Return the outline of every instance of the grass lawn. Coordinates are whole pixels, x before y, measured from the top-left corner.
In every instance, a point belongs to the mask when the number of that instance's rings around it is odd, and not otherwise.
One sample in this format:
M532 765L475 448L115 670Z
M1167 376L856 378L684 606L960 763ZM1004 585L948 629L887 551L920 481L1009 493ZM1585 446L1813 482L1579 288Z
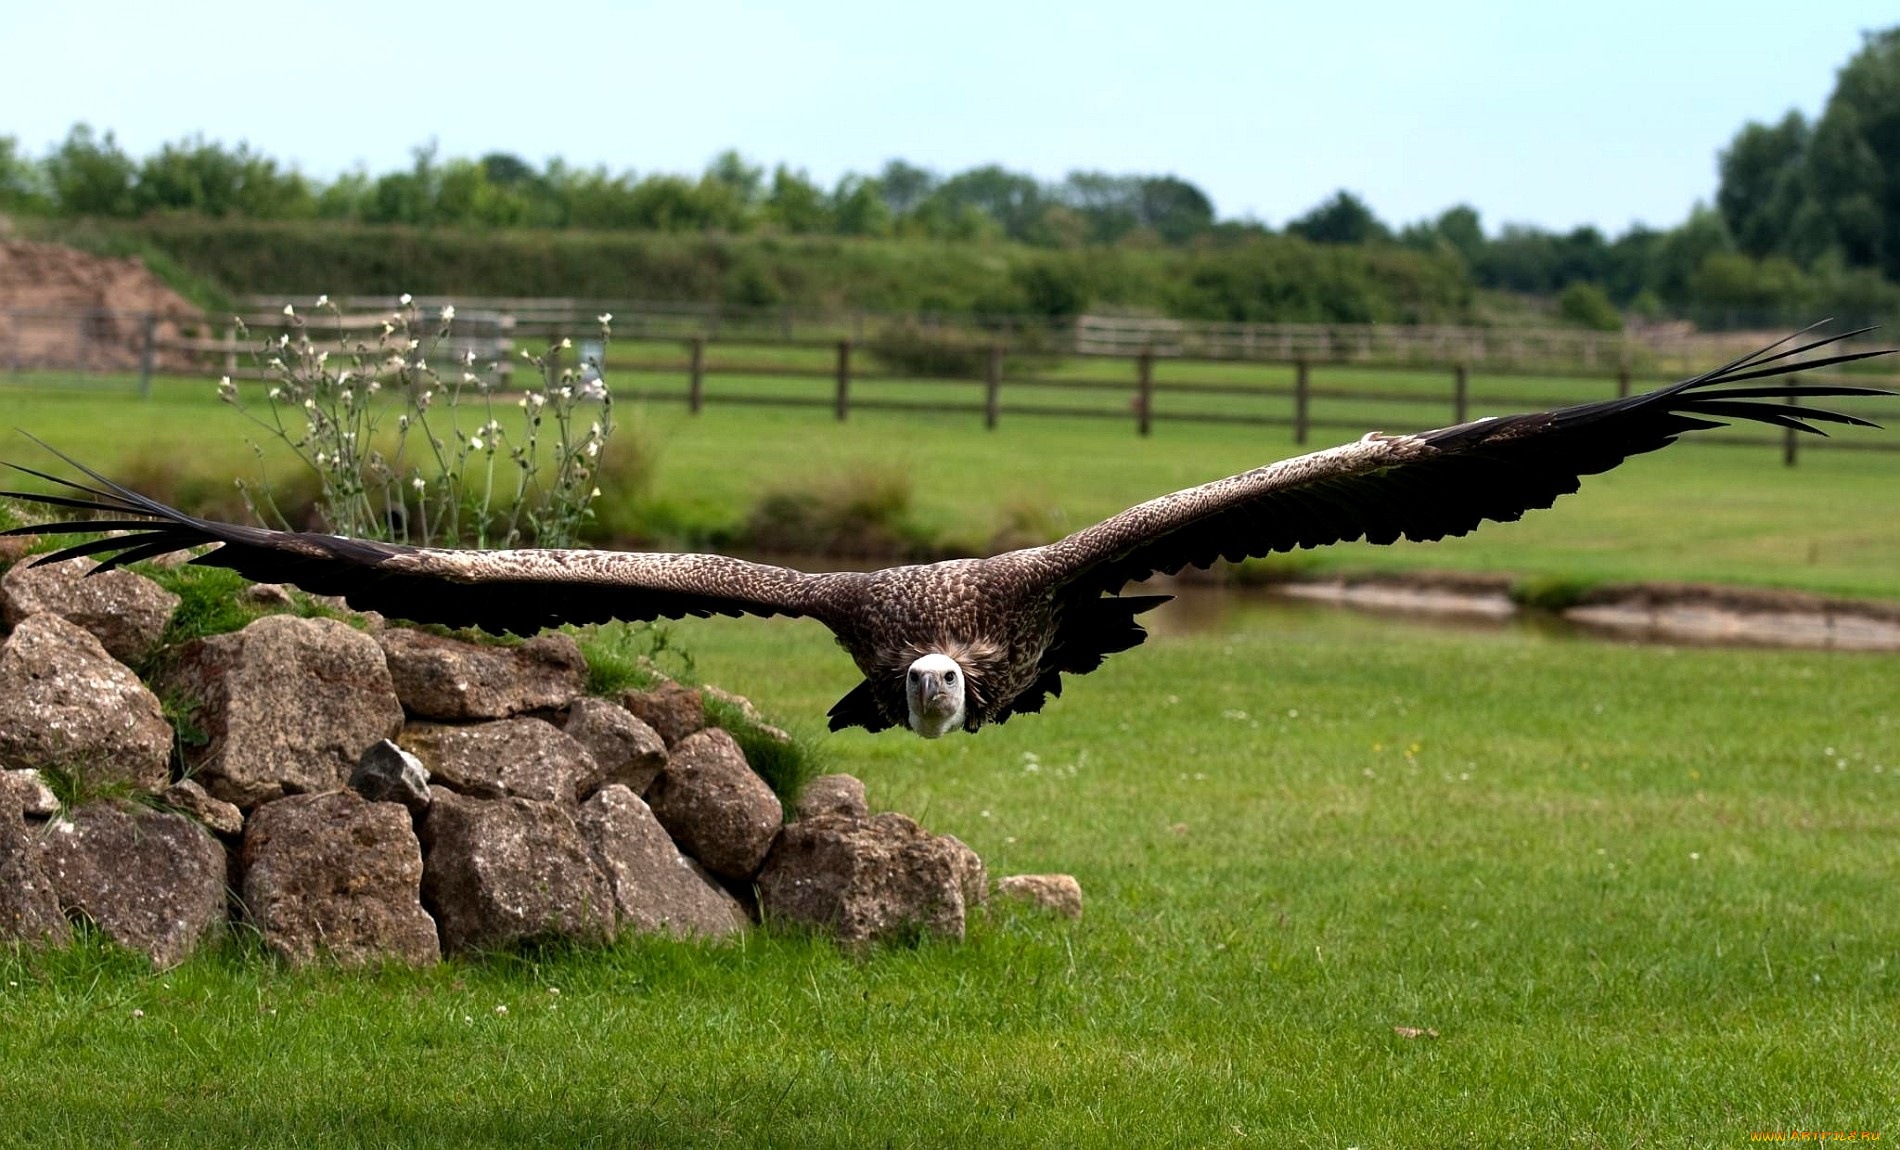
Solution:
M886 948L856 959L809 938L755 936L739 947L629 942L603 954L550 951L376 974L289 973L234 949L157 976L96 949L0 961L0 1081L8 1143L23 1145L891 1145L1732 1146L1759 1130L1890 1130L1900 1090L1900 657L1637 647L1557 639L1522 630L1454 632L1330 613L1240 606L1205 631L1157 638L1080 681L1046 715L939 742L853 732L823 740L832 766L865 777L875 806L904 810L976 847L996 873L1069 871L1081 878L1089 910L1079 926L1007 911L977 922L968 944ZM810 623L707 621L677 628L702 674L810 727L853 680L847 659Z

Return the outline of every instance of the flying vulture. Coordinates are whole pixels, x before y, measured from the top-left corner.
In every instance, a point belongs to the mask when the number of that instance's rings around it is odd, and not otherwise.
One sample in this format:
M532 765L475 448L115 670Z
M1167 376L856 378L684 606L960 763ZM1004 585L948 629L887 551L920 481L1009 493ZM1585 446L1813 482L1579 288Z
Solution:
M1801 355L1849 337L1841 335L1786 348L1794 337L1706 373L1648 393L1538 413L1493 417L1417 434L1371 433L1359 440L1152 499L1051 544L993 556L859 572L811 574L719 555L536 549L489 551L419 548L316 533L286 532L195 518L137 494L72 461L96 487L16 467L75 494L4 493L16 498L104 516L15 529L17 533L126 533L73 545L40 561L106 554L100 570L208 543L221 545L192 561L230 568L255 581L287 583L395 618L527 635L553 625L710 615L805 616L829 627L865 677L829 711L831 729L905 727L927 738L1039 711L1068 674L1085 674L1146 637L1136 618L1169 597L1118 593L1152 575L1361 538L1380 544L1466 534L1484 520L1511 521L1578 489L1580 476L1603 472L1690 432L1746 420L1816 433L1815 422L1872 426L1865 420L1800 404L1811 397L1893 394L1868 387L1791 382L1783 377L1884 352Z

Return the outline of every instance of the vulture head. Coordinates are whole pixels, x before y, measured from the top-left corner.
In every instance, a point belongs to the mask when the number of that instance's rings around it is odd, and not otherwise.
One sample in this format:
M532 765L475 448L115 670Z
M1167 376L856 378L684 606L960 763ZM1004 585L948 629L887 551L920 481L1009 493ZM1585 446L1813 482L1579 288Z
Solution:
M908 707L908 727L923 737L934 738L962 726L965 717L966 673L954 659L942 653L931 653L918 658L909 667L906 679L906 695Z

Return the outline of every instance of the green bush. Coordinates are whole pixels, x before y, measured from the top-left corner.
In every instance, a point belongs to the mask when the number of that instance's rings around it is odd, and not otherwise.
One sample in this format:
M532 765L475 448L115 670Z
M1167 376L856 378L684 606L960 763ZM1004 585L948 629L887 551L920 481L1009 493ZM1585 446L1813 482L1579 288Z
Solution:
M991 348L988 342L960 329L928 327L912 318L884 325L867 343L867 349L883 372L898 376L965 379L984 377Z
M1594 283L1578 282L1569 285L1559 294L1558 307L1560 317L1568 323L1599 331L1620 331L1623 327L1622 317L1603 289Z

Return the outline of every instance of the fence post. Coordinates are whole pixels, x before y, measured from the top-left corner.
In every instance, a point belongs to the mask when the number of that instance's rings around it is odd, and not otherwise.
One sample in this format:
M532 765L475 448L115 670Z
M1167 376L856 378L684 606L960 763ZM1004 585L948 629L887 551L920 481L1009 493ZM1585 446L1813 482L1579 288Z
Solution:
M142 320L142 335L139 390L142 398L150 399L155 358L156 318L154 314L146 313Z
M852 345L849 339L839 341L837 345L836 390L835 412L837 420L842 422L847 420L849 408L849 387L851 374L850 361Z
M1454 410L1453 425L1467 423L1468 395L1468 383L1466 366L1461 363L1454 366L1454 394L1453 398Z
M1631 373L1628 363L1619 363L1617 378L1617 398L1625 398L1629 396L1631 384Z
M1137 358L1138 378L1138 388L1136 400L1138 427L1138 434L1145 437L1151 434L1151 413L1153 382L1152 376L1153 358L1153 348L1151 344L1143 347Z
M998 423L1000 404L1000 387L1004 355L1003 347L998 343L990 346L986 368L985 417L985 428L993 431Z
M1783 461L1785 467L1792 467L1797 466L1799 434L1793 427L1784 428ZM1792 405L1797 405L1797 397L1789 394L1785 399L1785 403Z
M1294 440L1297 445L1303 445L1307 442L1309 427L1309 369L1307 359L1301 358L1295 361L1294 413Z
M688 400L689 414L699 415L703 407L703 388L705 336L694 336L690 342L690 367Z

